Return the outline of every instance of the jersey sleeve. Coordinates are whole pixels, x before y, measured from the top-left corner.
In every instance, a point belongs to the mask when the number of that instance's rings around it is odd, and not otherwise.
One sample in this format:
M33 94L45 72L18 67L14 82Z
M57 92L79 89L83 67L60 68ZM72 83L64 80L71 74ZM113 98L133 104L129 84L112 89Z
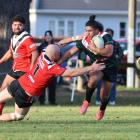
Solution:
M82 45L83 45L81 40L80 40L76 42L76 47L80 50L84 50L82 49Z
M25 43L27 47L27 49L29 53L35 50L37 50L37 47L35 43L31 37L30 37L26 39Z
M57 63L51 70L52 73L56 76L61 76L66 69L67 68L60 67Z

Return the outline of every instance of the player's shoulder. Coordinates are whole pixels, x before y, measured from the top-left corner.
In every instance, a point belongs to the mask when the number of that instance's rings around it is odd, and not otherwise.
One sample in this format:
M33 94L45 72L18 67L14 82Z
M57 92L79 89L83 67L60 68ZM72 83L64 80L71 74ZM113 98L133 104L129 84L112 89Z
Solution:
M106 38L112 38L110 34L106 32L103 32L101 35L101 37Z
M85 47L84 46L82 42L82 40L78 40L77 42L76 40L76 47L81 50Z
M104 31L101 35L103 39L105 44L113 44L113 40L111 35L109 33L105 32Z

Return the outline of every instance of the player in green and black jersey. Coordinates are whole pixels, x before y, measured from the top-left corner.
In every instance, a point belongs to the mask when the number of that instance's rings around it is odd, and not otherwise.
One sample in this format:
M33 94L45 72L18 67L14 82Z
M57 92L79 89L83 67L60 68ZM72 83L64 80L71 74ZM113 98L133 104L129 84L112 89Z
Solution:
M98 63L102 62L105 63L106 67L104 70L96 72L97 73L88 73L88 80L86 88L86 96L80 109L81 116L82 114L83 116L86 112L91 100L92 95L96 87L99 80L102 80L103 82L101 92L100 94L101 98L101 105L99 110L96 115L96 119L97 121L102 119L104 115L106 107L108 103L109 99L109 95L111 86L111 82L112 82L116 81L117 71L116 60L114 55L113 54L113 42L112 38L109 34L105 32L101 32L101 28L103 31L103 27L101 23L95 20L95 16L91 16L89 20L87 22L85 26L86 34L83 34L85 35L74 38L72 36L71 40L73 41L76 41L76 46L66 52L63 56L60 62L58 63L62 63L62 62L70 57L80 50L90 57L90 62L92 63L95 61L99 62ZM98 35L102 36L102 37L104 41L104 48L100 48L100 49L95 47L93 42L92 40L93 36ZM65 41L60 41L60 43L63 43ZM69 40L70 42L70 39L68 39Z

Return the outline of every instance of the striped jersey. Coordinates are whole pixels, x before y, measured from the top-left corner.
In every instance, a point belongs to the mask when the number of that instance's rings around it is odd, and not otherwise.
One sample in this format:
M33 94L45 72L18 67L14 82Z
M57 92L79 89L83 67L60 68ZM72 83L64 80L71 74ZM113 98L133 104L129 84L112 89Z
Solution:
M32 37L27 33L29 32L23 31L21 34L16 37L14 34L12 38L11 37L11 42L10 49L12 53L13 57L13 71L20 71L25 72L29 71L31 60L31 52L37 49L37 48L34 42L33 41Z
M116 60L114 56L112 55L111 57L107 57L96 54L95 54L89 50L86 46L90 41L91 40L88 39L84 40L84 43L83 40L81 40L77 41L76 45L79 50L83 52L87 55L88 55L90 59L90 63L92 63L96 60L98 60L98 62L104 62L106 66L106 68L115 67L116 67L117 63L116 65ZM103 33L102 35L101 33L101 37L103 38L105 46L106 45L110 44L113 45L113 41L112 38L108 33L104 32Z

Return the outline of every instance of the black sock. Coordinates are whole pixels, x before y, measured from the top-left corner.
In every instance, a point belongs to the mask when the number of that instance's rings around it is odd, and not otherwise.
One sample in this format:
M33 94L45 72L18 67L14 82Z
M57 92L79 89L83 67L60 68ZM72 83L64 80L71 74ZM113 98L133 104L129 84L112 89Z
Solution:
M90 104L91 98L92 96L95 89L96 88L89 88L87 85L86 88L86 99Z
M105 110L108 103L109 102L109 98L106 100L101 100L101 103L100 110Z

